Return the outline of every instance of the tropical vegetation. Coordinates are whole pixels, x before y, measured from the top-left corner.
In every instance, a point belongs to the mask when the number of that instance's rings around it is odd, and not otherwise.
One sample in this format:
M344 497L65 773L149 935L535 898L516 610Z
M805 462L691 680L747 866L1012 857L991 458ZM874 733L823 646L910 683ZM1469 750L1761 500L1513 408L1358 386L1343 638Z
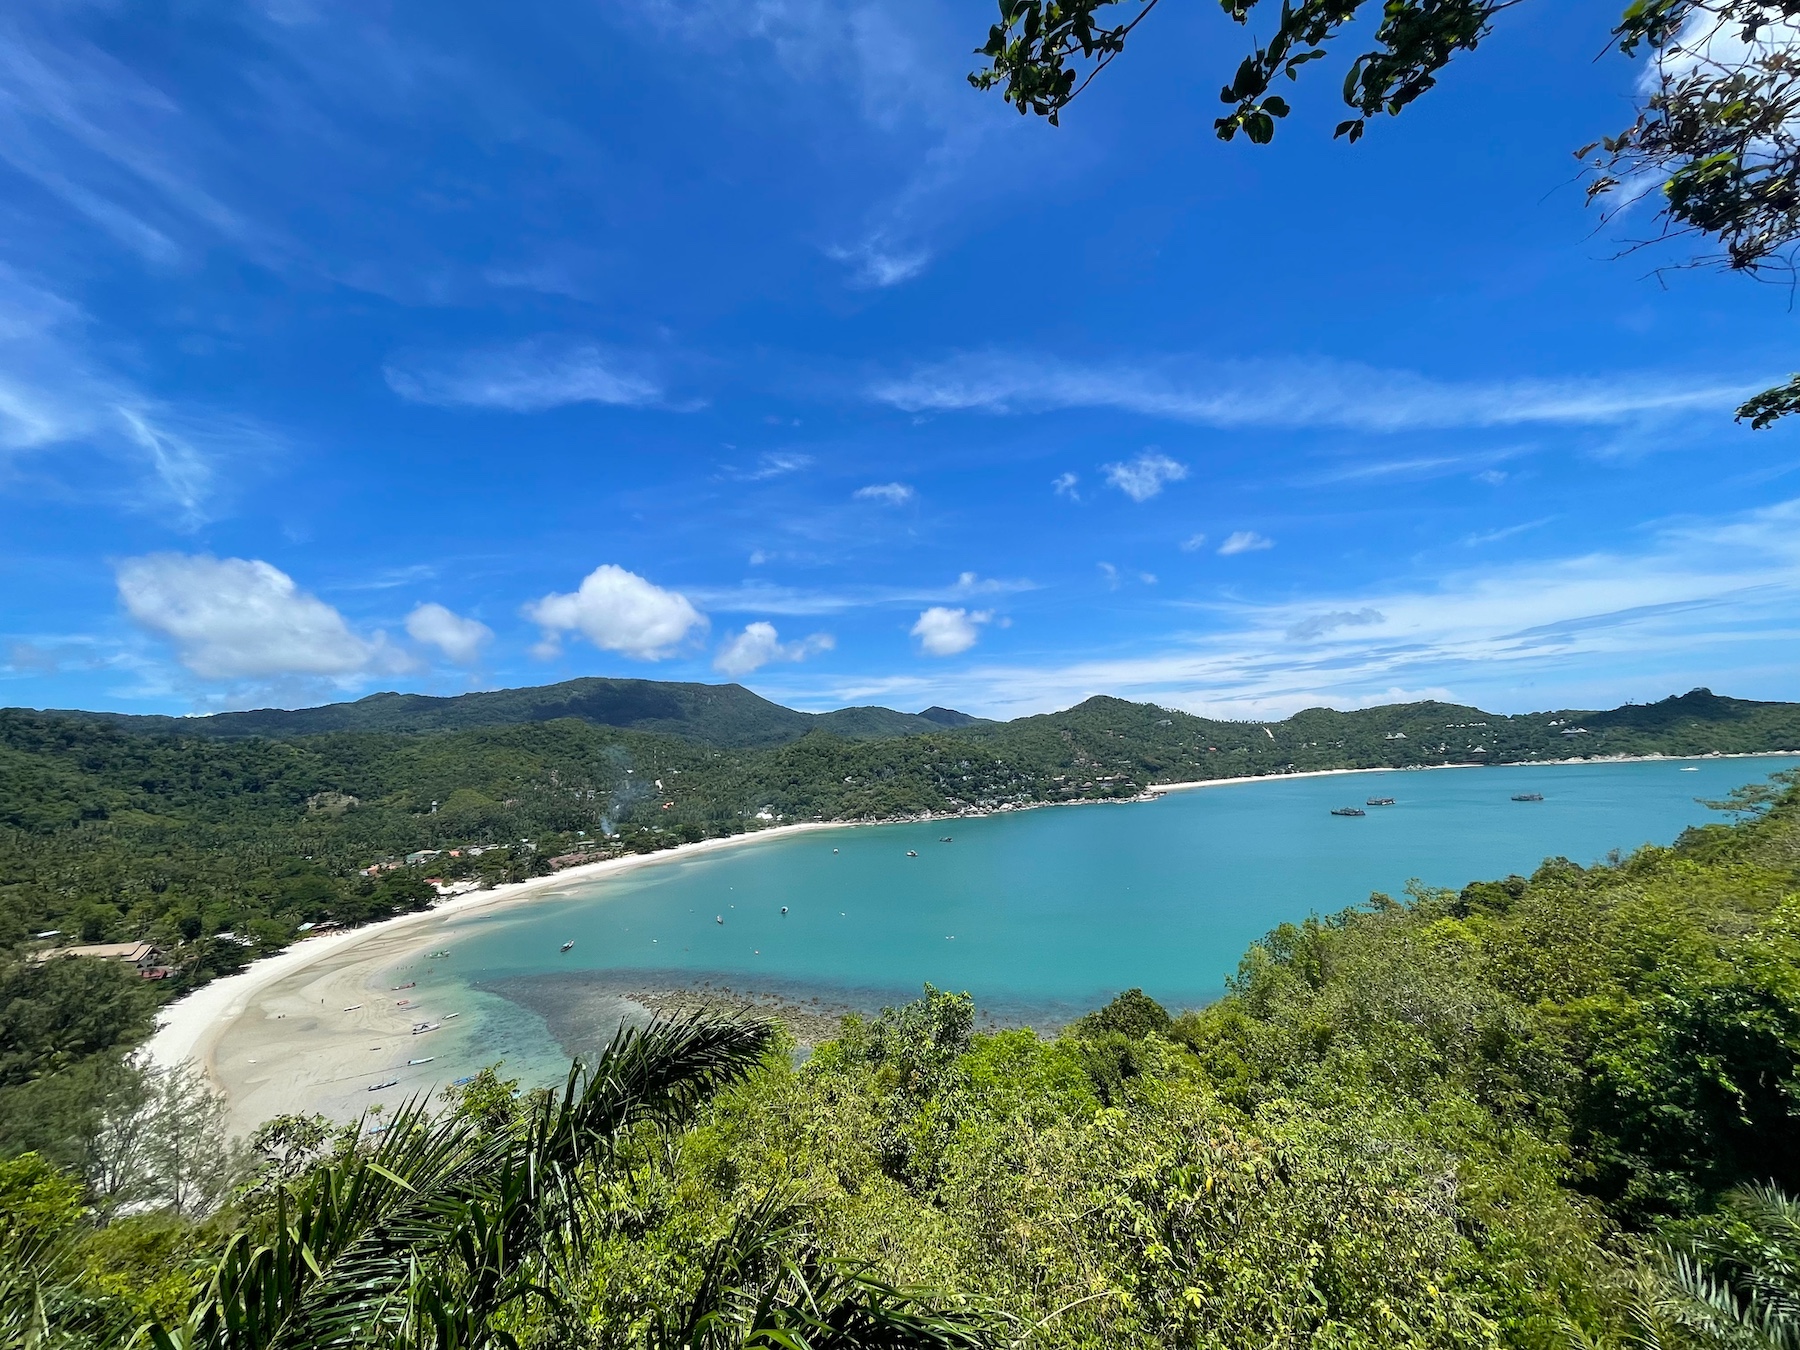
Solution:
M1720 802L1735 818L1591 868L1552 858L1532 874L1409 893L1280 927L1252 947L1219 1003L1174 1014L1134 990L1050 1037L1028 1030L979 1032L969 997L933 990L802 1054L766 1025L693 1021L619 1038L557 1091L525 1091L490 1069L451 1095L339 1129L299 1117L270 1122L224 1188L169 1180L180 1150L160 1143L129 1203L107 1200L102 1177L28 1153L0 1165L0 1325L39 1344L274 1345L535 1346L1449 1346L1792 1347L1800 1329L1800 788L1793 774Z

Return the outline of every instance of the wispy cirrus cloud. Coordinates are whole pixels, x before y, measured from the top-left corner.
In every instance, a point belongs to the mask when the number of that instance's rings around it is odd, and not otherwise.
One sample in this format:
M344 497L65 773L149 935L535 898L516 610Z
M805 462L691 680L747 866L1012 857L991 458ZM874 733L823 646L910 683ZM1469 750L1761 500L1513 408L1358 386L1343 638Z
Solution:
M964 354L869 384L867 397L911 413L973 411L996 415L1040 413L1084 408L1121 411L1164 420L1223 428L1267 427L1392 432L1508 427L1538 424L1611 425L1655 417L1711 412L1726 416L1739 398L1768 382L1640 374L1573 379L1443 380L1412 372L1331 360L1210 361L1198 358L1162 357L1082 364L1036 354L988 351Z
M834 247L826 250L827 256L850 267L852 284L861 287L881 289L901 284L923 273L931 261L930 251L920 247L896 246L879 234L874 234L852 247Z
M891 506L900 506L908 504L917 498L917 491L910 485L898 482L888 482L867 485L854 491L851 496L856 500L877 502Z
M813 589L752 582L725 588L687 587L686 594L709 610L726 613L761 613L798 617L837 614L859 609L904 608L1018 594L1038 589L1037 583L1024 579L984 578L973 572L963 572L951 584L940 586L853 586L830 589Z
M1240 530L1232 533L1220 546L1216 552L1221 556L1232 556L1255 551L1265 551L1274 548L1273 540L1253 530Z
M272 437L247 419L217 410L178 405L149 394L100 357L87 315L78 307L0 264L0 471L19 472L27 460L78 452L95 453L134 469L121 485L93 487L51 465L47 472L74 495L128 491L121 500L134 507L174 508L177 521L190 526L204 518L218 485L218 466L226 460L253 455L265 459L273 447ZM115 475L98 475L108 483Z
M1461 570L1435 578L1275 603L1224 602L1195 606L1193 626L1144 638L1140 647L1079 658L977 666L942 675L846 677L809 691L812 702L907 698L1007 717L1064 708L1100 692L1226 718L1279 717L1309 706L1354 707L1431 696L1506 708L1574 706L1573 685L1609 689L1604 706L1619 700L1622 669L1640 684L1633 696L1657 697L1708 681L1715 670L1761 661L1791 671L1800 641L1800 498L1723 519L1670 521L1646 532L1639 547Z
M432 405L533 413L578 403L639 407L664 405L664 387L636 357L593 342L555 337L540 337L517 343L446 354L402 356L390 361L383 369L389 388L408 401Z
M0 19L0 162L138 257L158 265L177 264L190 249L185 236L197 230L210 237L246 242L253 231L244 219L204 187L194 166L183 159L180 150L204 133L185 116L173 97L59 21L55 6L13 6Z

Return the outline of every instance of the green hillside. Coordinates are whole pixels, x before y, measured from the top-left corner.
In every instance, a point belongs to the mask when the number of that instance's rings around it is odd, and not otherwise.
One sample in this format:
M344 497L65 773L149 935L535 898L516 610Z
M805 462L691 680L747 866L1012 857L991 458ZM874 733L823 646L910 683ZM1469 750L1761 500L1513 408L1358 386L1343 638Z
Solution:
M129 732L234 739L256 737L283 739L340 732L420 733L515 725L569 719L648 733L679 736L723 747L740 748L782 744L821 727L846 738L908 735L982 720L946 709L933 709L937 717L917 716L877 707L848 708L825 714L804 713L773 703L736 684L714 685L590 677L544 686L440 697L382 692L353 702L294 710L266 709L186 718L53 710L47 716L107 723Z

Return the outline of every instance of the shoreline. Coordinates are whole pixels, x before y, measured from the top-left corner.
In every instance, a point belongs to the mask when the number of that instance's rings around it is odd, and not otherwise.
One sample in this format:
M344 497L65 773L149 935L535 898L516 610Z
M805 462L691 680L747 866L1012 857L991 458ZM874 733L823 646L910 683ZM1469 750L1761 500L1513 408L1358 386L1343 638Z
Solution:
M364 945L491 909L518 903L564 886L625 873L637 868L687 858L786 834L849 827L858 822L797 822L743 834L679 845L665 850L580 864L551 874L449 897L427 908L321 936L302 939L271 955L256 959L239 972L214 979L159 1011L154 1030L138 1051L157 1067L172 1068L184 1062L198 1062L212 1079L211 1059L218 1042L247 1010L249 1002L275 984ZM421 946L427 935L420 931Z
M1235 784L1372 773L1405 773L1442 770L1553 767L1600 764L1671 762L1781 757L1800 757L1800 750L1772 750L1748 752L1711 752L1693 755L1645 754L1641 755L1574 756L1551 760L1499 761L1492 763L1455 763L1314 770L1291 773L1252 775L1148 785L1140 797L1124 800L1149 800L1162 793Z
M196 1063L215 1086L225 1093L235 1116L246 1093L229 1090L216 1062L220 1045L244 1020L254 1001L282 983L315 971L315 983L330 996L356 997L335 975L416 954L432 943L436 930L466 916L501 909L551 893L633 871L756 842L806 832L986 816L1054 806L1098 805L1153 801L1170 792L1291 779L1433 770L1800 756L1796 750L1684 756L1663 755L1584 757L1493 764L1451 764L1314 770L1295 773L1252 775L1150 785L1137 795L1125 798L1010 804L1003 808L913 815L873 821L809 821L778 825L744 834L700 841L653 852L580 864L549 875L449 897L424 910L296 942L281 951L256 960L238 973L217 978L161 1010L155 1030L139 1051L153 1064L168 1069L183 1063Z

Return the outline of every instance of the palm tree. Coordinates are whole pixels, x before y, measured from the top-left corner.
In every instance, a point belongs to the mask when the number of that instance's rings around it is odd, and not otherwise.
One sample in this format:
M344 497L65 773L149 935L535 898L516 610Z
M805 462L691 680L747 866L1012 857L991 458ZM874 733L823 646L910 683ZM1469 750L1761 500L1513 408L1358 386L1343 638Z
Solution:
M139 1334L155 1350L480 1350L519 1344L510 1330L534 1307L554 1317L561 1309L545 1273L580 1256L594 1214L592 1182L617 1163L621 1143L641 1129L679 1129L717 1089L745 1077L773 1045L773 1030L760 1022L696 1018L620 1032L590 1070L576 1062L561 1092L532 1101L516 1122L498 1130L456 1114L432 1116L422 1100L404 1105L375 1144L343 1151L275 1190L272 1214L232 1238L205 1292L181 1326L149 1325ZM853 1345L905 1350L980 1350L992 1337L988 1318L932 1311L925 1300L821 1255L773 1201L748 1214L716 1247L693 1298L657 1321L661 1348L767 1345L772 1350L846 1350Z

